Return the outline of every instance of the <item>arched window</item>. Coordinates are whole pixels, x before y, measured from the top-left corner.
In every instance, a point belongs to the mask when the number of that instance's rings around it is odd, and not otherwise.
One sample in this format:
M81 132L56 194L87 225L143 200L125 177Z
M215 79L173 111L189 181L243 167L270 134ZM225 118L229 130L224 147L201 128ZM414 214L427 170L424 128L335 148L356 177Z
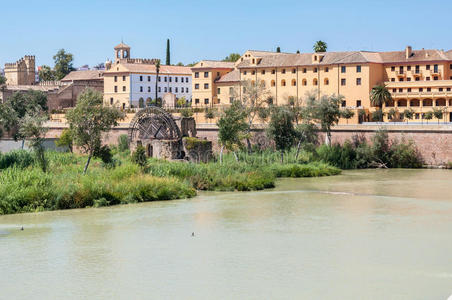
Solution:
M292 79L291 84L292 86L296 86L296 80L294 79Z
M330 79L326 78L324 80L324 85L329 85L329 80Z
M283 78L283 80L281 80L281 86L286 86L286 82Z
M316 86L318 85L318 81L315 77L313 80L313 85Z
M305 79L302 80L302 85L305 86L307 86L307 80Z
M151 106L152 102L152 100L149 96L146 100L146 106Z
M139 99L139 108L144 108L144 100L141 96Z
M266 84L264 80L261 80L261 83L260 83L263 88L264 86L265 88Z
M275 85L275 80L271 80L271 86L274 87Z

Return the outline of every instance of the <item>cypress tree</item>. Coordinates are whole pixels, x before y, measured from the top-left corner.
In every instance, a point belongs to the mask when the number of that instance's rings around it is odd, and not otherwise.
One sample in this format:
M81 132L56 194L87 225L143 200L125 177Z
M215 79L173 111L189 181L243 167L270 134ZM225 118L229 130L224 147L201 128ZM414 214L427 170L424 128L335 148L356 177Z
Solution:
M280 53L281 51L280 47L278 46L276 50L277 53Z
M166 55L166 65L170 65L170 41L171 40L167 39Z

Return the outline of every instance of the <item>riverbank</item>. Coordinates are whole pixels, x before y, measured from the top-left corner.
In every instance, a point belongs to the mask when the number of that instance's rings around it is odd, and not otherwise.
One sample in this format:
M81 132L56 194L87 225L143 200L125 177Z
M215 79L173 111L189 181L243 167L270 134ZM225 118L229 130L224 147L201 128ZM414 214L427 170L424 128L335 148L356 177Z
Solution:
M103 206L161 200L169 200L194 197L197 190L240 191L260 190L274 187L276 177L308 177L338 175L340 170L327 164L318 162L305 164L295 163L281 164L273 162L262 163L241 161L237 162L227 155L223 164L216 162L201 164L182 162L173 162L150 159L144 169L132 163L128 153L116 153L114 157L116 164L114 168L104 165L100 160L94 159L86 175L82 174L83 166L86 161L86 156L68 153L48 152L46 154L49 164L47 173L42 172L34 161L32 155L26 151L19 151L0 155L0 214L7 214L38 211Z

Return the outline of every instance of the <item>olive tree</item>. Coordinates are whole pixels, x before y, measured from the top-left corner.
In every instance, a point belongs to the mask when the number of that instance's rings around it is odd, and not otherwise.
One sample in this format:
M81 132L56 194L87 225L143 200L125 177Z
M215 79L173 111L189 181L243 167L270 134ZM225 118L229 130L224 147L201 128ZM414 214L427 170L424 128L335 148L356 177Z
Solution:
M294 117L292 111L286 107L282 106L283 107L274 107L272 110L270 121L268 125L267 133L269 137L273 139L275 143L276 149L280 151L281 159L282 164L284 160L284 152L292 147L294 143L297 133L294 127Z
M95 152L101 145L102 134L109 131L114 126L118 125L118 121L124 117L124 113L113 107L102 107L103 100L102 95L100 92L91 89L87 89L79 95L76 106L67 113L66 117L76 145L80 147L82 151L89 156L84 168L84 173L86 173L90 162Z
M331 144L331 127L337 124L341 116L340 104L343 100L343 96L331 95L333 96L323 96L318 100L313 96L309 96L307 103L307 108L310 115L312 119L316 121L320 126L321 130L326 133L326 144L329 145Z
M39 164L43 172L46 172L47 168L47 161L45 157L45 153L43 144L46 132L49 130L43 126L44 122L48 120L48 116L41 111L38 110L34 112L26 115L20 120L20 126L19 131L21 135L29 140L29 144L35 153L37 161Z

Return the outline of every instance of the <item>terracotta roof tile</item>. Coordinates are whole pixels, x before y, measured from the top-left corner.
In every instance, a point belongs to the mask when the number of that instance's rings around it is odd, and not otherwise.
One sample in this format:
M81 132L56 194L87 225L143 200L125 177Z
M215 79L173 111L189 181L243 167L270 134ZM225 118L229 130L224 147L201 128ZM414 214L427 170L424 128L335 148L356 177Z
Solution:
M130 72L143 73L156 73L156 69L155 65L151 64L141 64L125 63L120 64L128 71ZM180 66L175 66L161 65L160 68L159 73L162 74L173 74L190 75L192 74L191 69L190 67ZM117 72L113 69L110 70L105 73L112 72Z
M217 83L230 82L236 82L240 81L240 71L237 69L234 70L224 75L218 80L216 81Z
M199 62L194 66L193 65L192 69L196 69L213 68L220 68L233 69L236 63L232 62L217 61L211 60L203 60Z
M103 71L95 70L87 70L83 71L73 71L64 77L61 81L66 82L70 81L87 80L103 80Z

